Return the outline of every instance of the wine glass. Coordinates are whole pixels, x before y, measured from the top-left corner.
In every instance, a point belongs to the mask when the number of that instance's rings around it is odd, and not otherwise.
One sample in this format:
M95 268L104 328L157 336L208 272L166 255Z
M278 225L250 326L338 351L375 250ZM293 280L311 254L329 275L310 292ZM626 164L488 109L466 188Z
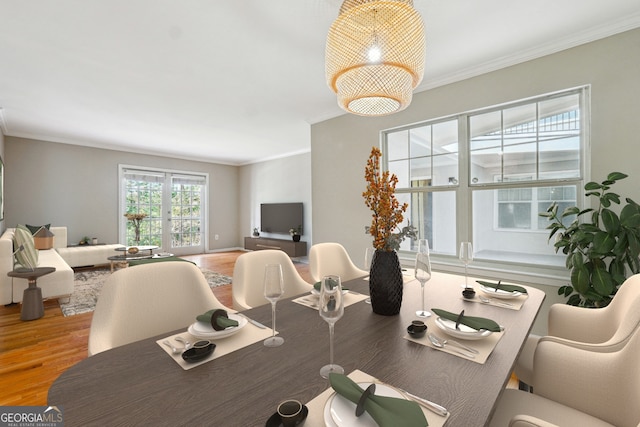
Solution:
M264 297L271 302L272 310L272 336L264 340L264 345L268 347L276 347L282 345L285 339L275 335L276 331L276 302L281 298L284 293L284 289L282 268L280 264L268 264L265 266L264 285Z
M368 272L370 272L372 262L375 252L375 248L371 247L367 247L365 250L364 263L364 269Z
M342 290L341 281L340 276L330 275L323 277L321 284L319 303L319 315L329 324L330 340L330 364L323 366L320 370L320 375L324 378L328 378L330 373L344 373L344 368L334 363L333 351L334 331L334 325L343 316L344 310L343 297Z
M459 259L464 263L465 269L465 289L469 289L468 282L468 264L472 261L474 257L473 248L471 242L461 242L460 246L459 255Z
M428 240L424 239L420 239L418 245L415 261L415 278L419 281L421 286L422 308L421 310L416 311L416 316L424 318L429 317L431 313L425 310L425 304L424 287L426 282L430 280L431 276L431 268L429 254Z
M368 272L370 273L372 263L375 253L375 248L371 247L367 247L365 250L364 265L364 269ZM369 297L365 299L365 303L370 304L371 304L371 298Z

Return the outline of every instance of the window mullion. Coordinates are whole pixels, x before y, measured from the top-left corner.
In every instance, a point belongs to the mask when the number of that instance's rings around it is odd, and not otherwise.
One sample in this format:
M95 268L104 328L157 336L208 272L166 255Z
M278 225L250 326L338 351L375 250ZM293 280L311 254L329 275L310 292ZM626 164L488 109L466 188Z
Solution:
M501 152L500 159L500 182L504 182L505 178L504 163L505 156L504 135L505 131L504 116L504 110L500 110L500 148Z
M469 214L472 210L472 193L470 185L470 173L471 169L470 158L470 132L468 124L469 116L465 114L458 116L458 157L459 155L458 168L459 182L456 194L456 249L461 241L472 241L472 218Z
M536 102L536 123L535 121L536 127L536 139L535 137L536 145L536 180L540 180L540 110L540 106L539 102Z

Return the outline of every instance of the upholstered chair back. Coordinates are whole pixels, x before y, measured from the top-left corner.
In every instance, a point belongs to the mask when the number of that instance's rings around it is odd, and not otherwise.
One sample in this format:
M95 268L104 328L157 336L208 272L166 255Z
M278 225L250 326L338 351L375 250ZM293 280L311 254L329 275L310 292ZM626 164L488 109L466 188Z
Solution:
M590 344L583 343L578 346L551 336L541 337L535 350L533 375L534 385L533 393L507 388L502 394L497 403L490 427L517 426L528 427L576 426L637 427L640 423L640 365L640 327L636 327L621 342L610 345Z
M284 287L284 294L282 298L287 298L311 291L312 285L306 282L299 274L290 258L284 251L268 249L244 253L237 258L234 267L232 286L233 307L237 310L244 310L269 303L264 296L264 273L266 264L280 264L282 267Z
M140 265L126 268L116 271L107 279L97 301L91 324L89 339L89 356L109 349L164 333L168 333L181 328L185 329L196 320L196 316L214 308L228 309L216 298L199 268L190 262L168 261Z
M565 345L543 338L538 343L534 359L534 393L540 396L589 414L619 427L635 427L640 421L640 327L636 327L622 342L612 345L607 349L605 345L597 352Z
M340 243L327 242L313 245L310 250L309 257L309 263L310 273L314 281L317 282L327 275L336 275L340 276L342 281L346 281L365 276L369 273L359 268L353 263L344 247Z
M560 304L549 312L549 335L567 338L576 341L591 343L612 343L628 337L640 321L640 274L630 276L619 288L618 291L608 306L601 308L581 308ZM588 322L588 328L584 327L584 321Z
M619 287L618 291L608 306L601 308L589 308L579 307L563 304L555 304L551 306L548 316L548 336L564 341L570 341L572 345L577 346L584 344L595 344L587 347L592 351L599 351L599 348L607 349L614 345L620 346L623 342L640 323L640 273L630 277ZM533 368L535 349L541 337L536 335L530 335L517 361L514 369L517 376L522 382L534 387Z

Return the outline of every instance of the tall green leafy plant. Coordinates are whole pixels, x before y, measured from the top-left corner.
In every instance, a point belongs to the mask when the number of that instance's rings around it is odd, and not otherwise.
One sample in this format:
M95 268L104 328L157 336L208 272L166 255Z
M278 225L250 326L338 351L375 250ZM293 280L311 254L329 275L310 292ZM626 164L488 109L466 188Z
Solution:
M623 206L619 216L611 209L612 204L620 204L620 196L609 189L618 181L627 178L627 174L612 171L602 183L590 182L585 185L585 196L598 198L598 207L581 210L577 207L568 207L559 216L557 203L553 202L547 211L538 215L549 218L550 242L555 237L555 247L556 253L561 250L566 256L566 267L570 270L571 284L559 288L558 294L568 297L567 304L589 307L602 307L608 304L619 287L625 280L628 272L635 274L640 272L640 206L629 198L625 198L627 204ZM576 217L568 227L562 222L572 216Z

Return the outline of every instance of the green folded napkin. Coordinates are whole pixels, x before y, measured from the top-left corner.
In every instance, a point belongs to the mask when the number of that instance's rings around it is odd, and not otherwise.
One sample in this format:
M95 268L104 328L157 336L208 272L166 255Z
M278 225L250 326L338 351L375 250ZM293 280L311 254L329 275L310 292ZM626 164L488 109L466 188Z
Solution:
M212 309L203 314L197 316L197 320L204 323L211 324L213 318L214 318L213 314L219 310L225 313L222 313L215 318L217 327L212 324L213 330L220 330L225 329L228 327L237 327L238 323L236 320L230 319L227 316L226 311L219 309Z
M315 282L313 286L316 291L320 292L321 284L321 282ZM349 288L342 288L343 291L347 291L348 289Z
M465 325L471 328L476 330L485 329L494 332L500 332L501 330L500 326L494 321L490 319L480 317L466 316L461 316L460 323ZM435 313L442 318L456 322L461 315L454 313L439 309L433 308L430 310Z
M399 426L408 427L420 427L429 426L421 408L416 402L399 398L371 395L367 399L364 405L365 411L371 415L371 416L380 427L395 427ZM355 406L364 392L355 382L343 374L330 373L329 378L332 388L339 394L354 403L354 413L355 411Z
M528 292L524 287L516 285L501 284L500 282L496 283L487 282L485 281L477 280L477 283L489 288L503 290L509 292L519 292L525 294Z

